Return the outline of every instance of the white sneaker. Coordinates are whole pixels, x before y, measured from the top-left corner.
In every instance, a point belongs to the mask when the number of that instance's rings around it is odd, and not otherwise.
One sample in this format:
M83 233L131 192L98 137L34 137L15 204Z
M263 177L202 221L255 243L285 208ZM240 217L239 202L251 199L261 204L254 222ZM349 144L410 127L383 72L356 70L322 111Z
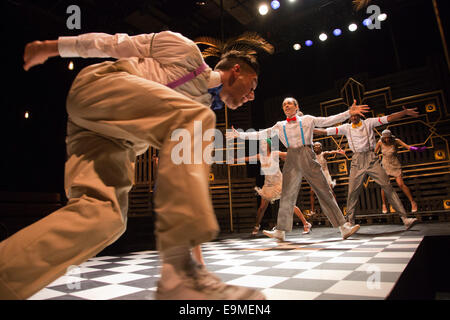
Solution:
M402 220L404 224L406 230L408 230L417 222L417 218L402 218Z
M345 223L345 224L339 227L342 236L344 240L346 239L355 233L360 229L360 225L357 224L353 225L348 222Z
M176 272L172 265L164 263L162 272L161 279L158 283L158 287L155 296L157 300L265 300L264 294L254 289L238 286L229 285L224 283L215 275L207 271L205 267L200 265L193 266L192 270Z
M263 234L264 234L269 237L278 239L278 240L282 242L285 241L285 231L279 230L275 228L271 231L265 230L263 230Z
M308 221L306 228L307 226L307 230L303 231L302 234L309 234L310 232L310 228L311 230L312 226Z

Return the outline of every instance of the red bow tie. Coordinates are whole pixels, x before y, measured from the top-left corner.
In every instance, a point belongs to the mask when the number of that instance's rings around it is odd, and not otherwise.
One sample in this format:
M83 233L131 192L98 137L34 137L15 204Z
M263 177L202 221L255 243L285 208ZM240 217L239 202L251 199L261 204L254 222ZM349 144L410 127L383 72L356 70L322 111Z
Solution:
M294 122L298 121L297 120L296 116L295 116L291 118L288 118L286 119L288 123L292 121Z

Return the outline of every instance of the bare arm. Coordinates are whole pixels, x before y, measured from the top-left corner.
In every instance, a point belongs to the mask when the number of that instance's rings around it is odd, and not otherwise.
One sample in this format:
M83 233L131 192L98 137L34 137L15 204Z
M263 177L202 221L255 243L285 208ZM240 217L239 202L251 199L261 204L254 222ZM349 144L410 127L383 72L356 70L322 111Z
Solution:
M400 145L405 148L405 149L410 150L410 146L405 143L401 140L397 138L394 140Z
M416 117L420 114L416 111L418 109L416 108L407 109L407 108L403 106L403 110L392 114L387 116L387 121L390 122L396 121L401 119L407 116Z
M285 161L287 156L287 152L279 152L279 158L284 161Z
M381 143L382 143L380 139L377 143L374 151L376 155L380 150L381 148Z
M313 131L314 135L327 135L327 131L324 129L315 128Z

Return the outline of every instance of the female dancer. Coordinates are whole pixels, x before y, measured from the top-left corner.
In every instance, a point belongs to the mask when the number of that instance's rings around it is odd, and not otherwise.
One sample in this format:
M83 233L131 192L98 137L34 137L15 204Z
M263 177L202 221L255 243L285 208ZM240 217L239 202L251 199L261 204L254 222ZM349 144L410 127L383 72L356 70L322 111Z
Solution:
M242 158L246 161L250 161L256 159L260 161L261 165L261 169L265 175L263 188L255 187L256 192L260 195L261 199L260 205L257 211L256 223L251 235L257 235L259 231L261 222L265 212L269 204L281 198L282 184L282 174L279 167L279 158L285 161L287 153L278 151L271 151L271 140L267 139L266 141L261 141L262 147L265 151L254 156ZM301 221L302 221L304 229L303 234L308 234L312 226L304 217L300 209L295 205L294 212Z
M331 190L333 189L336 184L335 180L332 180L331 176L328 169L326 157L330 155L337 154L337 153L345 155L345 151L341 150L325 151L322 150L322 144L319 142L315 142L313 146L313 149L316 155L316 160L318 161L322 168L322 170L327 181L330 186ZM311 187L310 194L310 198L311 208L310 215L315 215L314 198L315 193ZM332 191L335 198L337 198L336 197L333 191Z
M402 190L408 198L411 204L411 212L417 212L417 203L415 202L409 189L405 184L403 180L402 175L401 164L397 156L397 152L399 145L411 151L415 151L420 152L424 151L427 147L418 147L410 146L406 144L401 140L392 135L391 131L386 129L382 133L381 139L378 142L375 148L375 154L381 150L383 156L382 159L382 165L388 175L395 177L396 181L398 185ZM383 203L382 210L383 213L387 213L386 198L383 190L381 190L382 200Z

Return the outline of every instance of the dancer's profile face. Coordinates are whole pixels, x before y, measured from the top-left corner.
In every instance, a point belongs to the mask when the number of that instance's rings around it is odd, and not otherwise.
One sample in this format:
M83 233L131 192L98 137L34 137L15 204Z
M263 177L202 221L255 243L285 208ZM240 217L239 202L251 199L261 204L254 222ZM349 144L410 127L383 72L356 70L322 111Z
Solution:
M241 106L246 102L254 100L255 96L254 92L257 86L258 82L258 78L257 74L248 67L242 67L237 63L231 70L230 76L228 80L223 83L223 88L220 94L221 99L224 101L228 108L232 109L236 109Z
M292 117L296 114L298 110L298 106L294 100L290 98L286 98L283 102L282 107L286 117Z

